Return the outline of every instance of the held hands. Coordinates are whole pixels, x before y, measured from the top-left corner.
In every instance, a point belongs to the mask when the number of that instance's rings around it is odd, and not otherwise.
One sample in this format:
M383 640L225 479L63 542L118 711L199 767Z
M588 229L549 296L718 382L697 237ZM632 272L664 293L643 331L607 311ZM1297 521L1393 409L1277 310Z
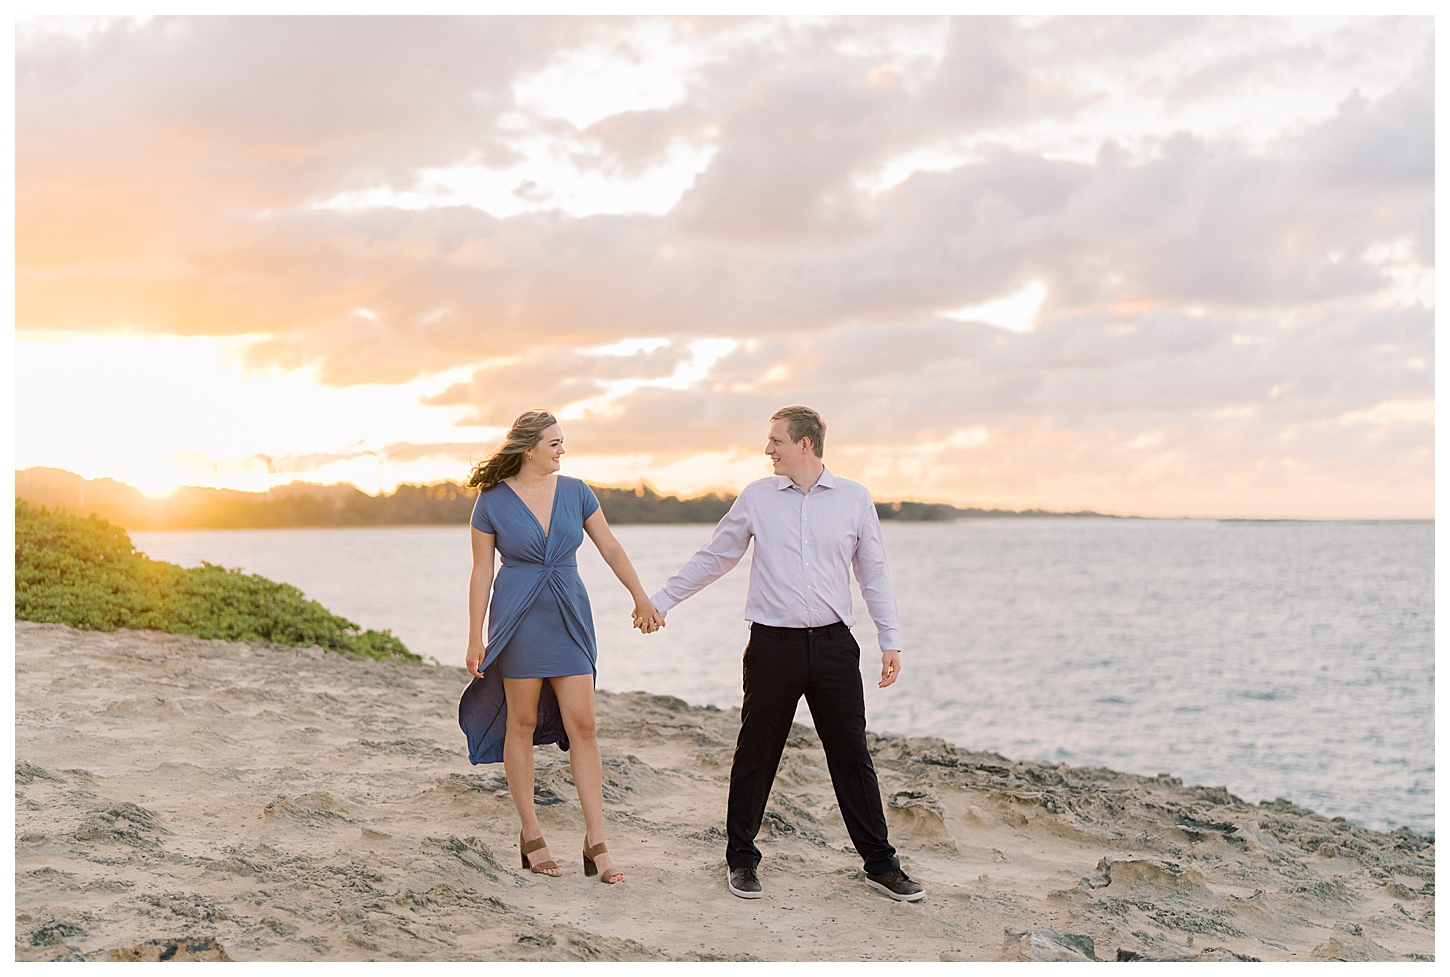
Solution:
M650 634L665 626L664 616L655 608L649 600L637 601L632 613L632 625L646 634Z
M899 650L884 650L882 654L882 667L881 680L878 684L879 689L892 685L901 673L900 654Z
M469 674L480 679L484 677L484 673L479 669L485 656L485 652L482 642L475 639L468 643L466 655L466 669Z

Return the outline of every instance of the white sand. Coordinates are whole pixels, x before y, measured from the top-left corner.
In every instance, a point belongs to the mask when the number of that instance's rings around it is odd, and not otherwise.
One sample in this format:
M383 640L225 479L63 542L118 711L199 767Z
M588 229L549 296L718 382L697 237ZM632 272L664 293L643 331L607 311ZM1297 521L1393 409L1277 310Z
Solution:
M1126 950L1150 957L1402 959L1433 954L1433 845L1411 833L1378 834L1286 805L1247 806L1220 789L973 754L933 739L872 738L894 840L908 871L928 888L925 901L901 905L866 887L839 816L818 741L803 727L787 749L761 838L764 899L740 901L724 888L723 817L737 714L641 693L598 696L609 844L628 881L610 888L581 875L578 847L584 832L564 753L538 748L541 818L564 877L552 880L519 871L516 821L499 766L470 767L455 716L463 670L144 632L95 633L21 622L16 624L16 959L226 956L236 960L539 959L990 960L1081 952L1086 940L1005 932L1039 927L1089 937L1099 960Z

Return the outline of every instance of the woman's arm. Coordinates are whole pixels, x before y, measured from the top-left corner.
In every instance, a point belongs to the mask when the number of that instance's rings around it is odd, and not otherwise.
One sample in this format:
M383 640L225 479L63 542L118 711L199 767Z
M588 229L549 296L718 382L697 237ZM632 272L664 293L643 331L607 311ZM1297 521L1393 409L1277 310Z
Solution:
M624 549L610 529L601 508L596 510L584 523L584 528L607 564L635 600L635 608L632 615L634 625L647 634L664 626L664 618L651 603Z
M495 537L470 526L473 562L469 583L468 609L469 613L469 633L466 657L466 668L469 673L479 678L484 677L479 668L484 657L484 646L482 631L494 574Z

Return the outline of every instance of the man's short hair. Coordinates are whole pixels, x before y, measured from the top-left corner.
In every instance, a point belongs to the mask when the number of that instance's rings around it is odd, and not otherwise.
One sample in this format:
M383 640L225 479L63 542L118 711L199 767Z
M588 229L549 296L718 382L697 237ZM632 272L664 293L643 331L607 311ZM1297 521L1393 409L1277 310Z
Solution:
M789 406L781 409L771 416L771 421L786 420L788 432L792 443L798 443L804 437L808 437L814 454L818 457L823 457L826 426L820 415L813 409L803 406Z

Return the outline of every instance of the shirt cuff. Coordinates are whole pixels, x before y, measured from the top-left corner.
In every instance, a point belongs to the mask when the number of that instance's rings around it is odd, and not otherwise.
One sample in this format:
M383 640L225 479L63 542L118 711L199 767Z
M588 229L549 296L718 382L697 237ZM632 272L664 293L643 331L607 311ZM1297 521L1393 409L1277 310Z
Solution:
M878 640L881 651L894 650L899 651L901 647L899 633L899 629L891 628L878 632Z
M652 604L663 616L679 602L670 599L663 588L648 598Z

